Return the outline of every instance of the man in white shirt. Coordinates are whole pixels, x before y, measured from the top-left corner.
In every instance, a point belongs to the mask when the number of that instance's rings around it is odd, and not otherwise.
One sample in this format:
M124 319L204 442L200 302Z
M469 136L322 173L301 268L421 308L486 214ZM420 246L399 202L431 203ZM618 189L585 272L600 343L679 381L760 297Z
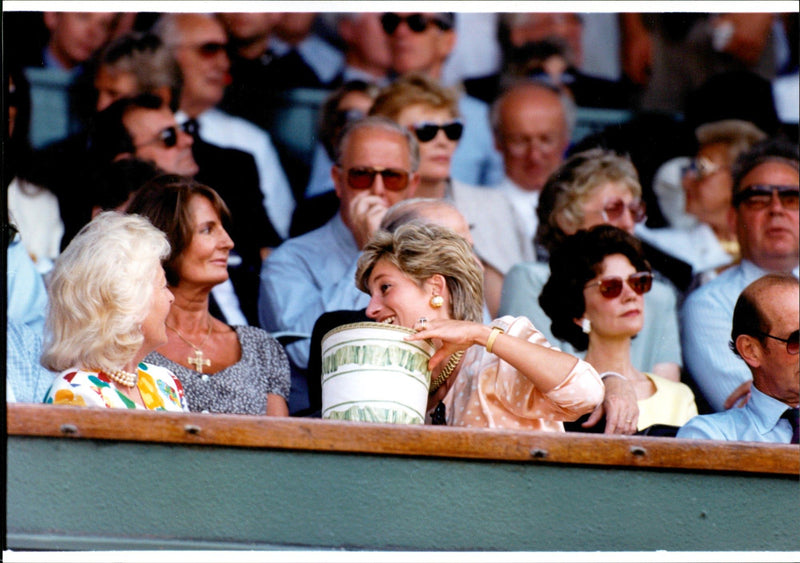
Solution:
M258 168L260 187L263 194L265 211L279 235L284 238L288 237L291 218L295 205L290 185L268 133L249 121L226 113L215 107L221 102L230 79L229 73L230 62L226 53L227 36L221 24L215 17L206 14L172 13L162 15L157 22L154 30L171 50L183 73L183 85L179 107L176 118L182 125L192 118L197 124L199 137L209 143L222 147L239 149L252 155Z
M506 192L514 207L519 223L523 228L526 239L532 243L538 224L536 212L540 193L550 175L557 170L562 163L568 147L575 118L574 106L566 96L549 86L533 82L526 82L515 85L502 94L493 105L491 115L495 146L503 156L505 177L498 187Z

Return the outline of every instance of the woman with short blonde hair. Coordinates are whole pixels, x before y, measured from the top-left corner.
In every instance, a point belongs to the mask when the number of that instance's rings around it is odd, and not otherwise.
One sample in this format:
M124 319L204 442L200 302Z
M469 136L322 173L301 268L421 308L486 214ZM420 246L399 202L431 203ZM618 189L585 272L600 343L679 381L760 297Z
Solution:
M365 314L375 321L412 328L418 331L407 340L431 340L437 348L430 361L431 377L428 405L430 420L434 424L554 431L564 431L563 422L592 411L603 399L603 385L597 373L589 364L551 347L539 331L524 317L505 317L496 319L488 326L482 323L482 271L467 240L446 227L412 221L393 232L378 231L366 246L359 260L356 276L357 286L372 296Z
M115 212L103 212L83 228L59 257L52 272L48 286L49 302L46 336L42 364L50 370L62 372L52 385L45 398L46 403L125 408L142 408L164 410L186 410L181 386L169 371L141 362L145 355L166 341L166 319L173 297L167 286L161 262L169 254L169 245L165 236L142 217L121 215Z

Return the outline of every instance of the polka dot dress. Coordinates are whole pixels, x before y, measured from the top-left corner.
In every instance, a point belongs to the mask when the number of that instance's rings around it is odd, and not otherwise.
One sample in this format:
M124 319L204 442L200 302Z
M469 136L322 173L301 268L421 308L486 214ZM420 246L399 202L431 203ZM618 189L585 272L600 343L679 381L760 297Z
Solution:
M266 413L267 394L276 394L288 399L290 387L290 369L286 354L282 346L266 332L259 328L247 326L233 326L243 351L240 361L214 374L203 374L176 363L156 352L152 352L145 358L146 362L165 367L174 373L183 385L190 412L199 412L262 415Z

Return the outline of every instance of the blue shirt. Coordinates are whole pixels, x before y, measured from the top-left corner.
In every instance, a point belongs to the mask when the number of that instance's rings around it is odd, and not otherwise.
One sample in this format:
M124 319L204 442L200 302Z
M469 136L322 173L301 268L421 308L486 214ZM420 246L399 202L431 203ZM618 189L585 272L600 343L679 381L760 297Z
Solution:
M7 397L8 402L42 403L47 391L57 374L47 370L39 363L41 352L41 336L28 326L23 323L8 318L7 322L6 349L7 353L6 366L7 388L12 391Z
M751 388L751 397L743 408L733 408L723 412L696 416L688 421L677 433L677 438L725 440L779 443L790 443L792 432L791 422L781 417L789 405L765 394L755 387Z
M501 182L504 176L504 171L502 155L496 150L490 124L488 105L476 98L465 95L461 95L459 99L459 111L464 122L464 132L453 155L450 169L453 178L470 185L493 186Z
M37 271L35 265L28 255L20 238L16 237L9 245L7 251L7 319L29 326L41 339L43 335L46 308L48 299L42 275Z
M740 264L725 271L717 277L689 294L681 309L680 320L684 363L690 375L712 408L717 411L723 411L725 401L738 386L752 378L748 366L732 352L729 347L734 307L740 293L751 283L769 272L744 259ZM799 275L796 267L793 275Z
M355 274L360 251L351 232L338 213L322 227L303 235L286 241L275 250L262 265L259 304L259 318L262 328L270 332L286 331L303 333L310 336L316 321L323 312L341 309L357 310L366 307L370 297L355 287ZM306 369L311 339L307 338L286 346L287 352L297 367Z

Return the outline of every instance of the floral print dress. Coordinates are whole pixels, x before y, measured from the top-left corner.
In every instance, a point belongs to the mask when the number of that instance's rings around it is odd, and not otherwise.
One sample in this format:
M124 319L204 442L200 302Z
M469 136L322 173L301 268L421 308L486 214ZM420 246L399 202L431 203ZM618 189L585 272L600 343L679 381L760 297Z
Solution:
M88 407L120 408L188 412L182 385L169 370L142 362L137 365L138 380L136 385L146 406L139 405L117 390L108 375L101 371L90 371L74 368L63 371L54 381L45 396L43 403Z

